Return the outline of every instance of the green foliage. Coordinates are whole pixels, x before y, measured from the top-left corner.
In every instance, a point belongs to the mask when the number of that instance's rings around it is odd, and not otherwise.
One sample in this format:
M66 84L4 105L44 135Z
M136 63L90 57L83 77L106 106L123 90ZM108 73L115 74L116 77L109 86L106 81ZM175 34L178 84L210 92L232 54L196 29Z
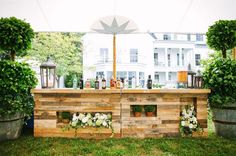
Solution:
M133 112L142 112L142 106L140 105L134 105L132 106Z
M145 105L144 108L145 112L154 112L156 108L156 106L154 105Z
M236 87L236 60L233 60L229 58L225 58L217 57L217 54L209 59L204 63L204 69L205 67L203 74L204 84L205 88L207 88L211 89L211 92L209 96L209 100L210 106L215 107L221 107L225 105L234 104L235 104L236 100L236 91L235 93Z
M26 52L31 46L31 40L33 39L34 35L33 29L31 28L30 24L25 22L25 21L18 19L14 17L9 17L11 18L1 18L0 21L0 50L1 50L0 54L2 58L11 58L14 62L15 56L15 55L20 56L24 56L28 53Z
M37 33L34 40L33 41L32 48L29 52L29 55L31 59L35 59L41 63L45 61L49 55L57 66L56 69L57 67L56 73L58 77L67 75L71 73L76 74L81 74L82 72L82 55L81 51L82 47L82 43L81 40L82 34L76 33Z
M207 33L206 32L207 38L207 43L209 47L217 51L221 51L224 58L226 58L226 50L228 50L234 48L236 45L236 20L218 20L220 21L216 21L214 25L210 26Z
M80 73L76 73L70 72L68 73L70 74L66 75L65 80L65 87L68 88L72 88L73 86L73 81L75 75L77 79L77 85L79 88L79 81L82 74Z
M30 90L35 87L37 83L37 79L35 75L35 72L31 70L31 69L27 64L10 61L0 61L0 96L1 94L0 101L0 116L4 116L18 112L21 113L25 113L25 115L30 115L33 111L33 99L31 95Z
M62 112L62 119L70 119L71 115L70 112Z

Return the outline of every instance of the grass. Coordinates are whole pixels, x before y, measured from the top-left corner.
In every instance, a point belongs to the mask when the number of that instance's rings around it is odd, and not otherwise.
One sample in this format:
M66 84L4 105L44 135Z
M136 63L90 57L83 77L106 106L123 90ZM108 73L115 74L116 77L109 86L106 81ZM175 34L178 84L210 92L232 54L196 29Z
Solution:
M165 138L153 139L155 138L143 139L126 138L118 139L94 140L77 139L57 138L34 138L31 133L33 132L25 131L19 139L15 140L0 142L0 156L8 156L14 155L27 156L33 155L38 156L57 155L62 156L73 155L104 156L108 156L112 155L117 156L142 156L146 155L157 156L161 155L166 156L171 156L175 155L180 156L207 156L236 156L236 139L228 139L215 136L213 130L211 115L209 115L209 129L210 133L208 138Z

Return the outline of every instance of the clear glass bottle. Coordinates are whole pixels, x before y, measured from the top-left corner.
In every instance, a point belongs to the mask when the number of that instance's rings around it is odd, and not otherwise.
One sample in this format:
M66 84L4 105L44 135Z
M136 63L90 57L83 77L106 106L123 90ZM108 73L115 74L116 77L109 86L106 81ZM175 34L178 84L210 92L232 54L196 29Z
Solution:
M77 89L77 81L78 83L76 75L74 75L73 80L73 89Z
M102 89L106 89L106 80L103 75L102 82Z

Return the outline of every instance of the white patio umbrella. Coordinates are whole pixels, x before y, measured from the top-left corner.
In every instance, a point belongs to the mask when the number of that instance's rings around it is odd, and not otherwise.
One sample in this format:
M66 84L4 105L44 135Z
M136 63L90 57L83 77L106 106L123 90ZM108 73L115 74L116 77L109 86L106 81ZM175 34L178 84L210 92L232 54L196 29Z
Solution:
M134 32L138 30L136 23L129 19L125 17L121 16L105 16L107 17L103 17L98 20L92 25L91 30L92 30L99 33L108 34L112 34L113 36L113 76L115 80L116 78L116 34L126 34Z

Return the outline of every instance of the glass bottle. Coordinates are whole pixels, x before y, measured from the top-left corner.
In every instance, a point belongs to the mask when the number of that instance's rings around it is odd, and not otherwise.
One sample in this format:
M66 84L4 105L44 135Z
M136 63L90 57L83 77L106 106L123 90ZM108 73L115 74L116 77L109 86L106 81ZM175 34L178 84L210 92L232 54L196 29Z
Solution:
M121 85L121 82L119 78L117 78L116 87L118 89L120 89Z
M131 85L132 89L135 89L136 87L135 81L135 77L133 76L131 81Z
M83 81L83 79L81 75L79 86L80 84L80 89L83 89L84 88Z
M74 75L73 82L73 89L77 89L77 79L76 75Z
M102 82L102 89L106 89L106 81L103 75Z
M99 85L98 76L96 76L95 85L95 89L99 89Z
M152 89L152 82L151 75L148 76L147 85L147 89Z
M113 76L112 77L110 81L110 89L115 89L116 87L116 83Z

